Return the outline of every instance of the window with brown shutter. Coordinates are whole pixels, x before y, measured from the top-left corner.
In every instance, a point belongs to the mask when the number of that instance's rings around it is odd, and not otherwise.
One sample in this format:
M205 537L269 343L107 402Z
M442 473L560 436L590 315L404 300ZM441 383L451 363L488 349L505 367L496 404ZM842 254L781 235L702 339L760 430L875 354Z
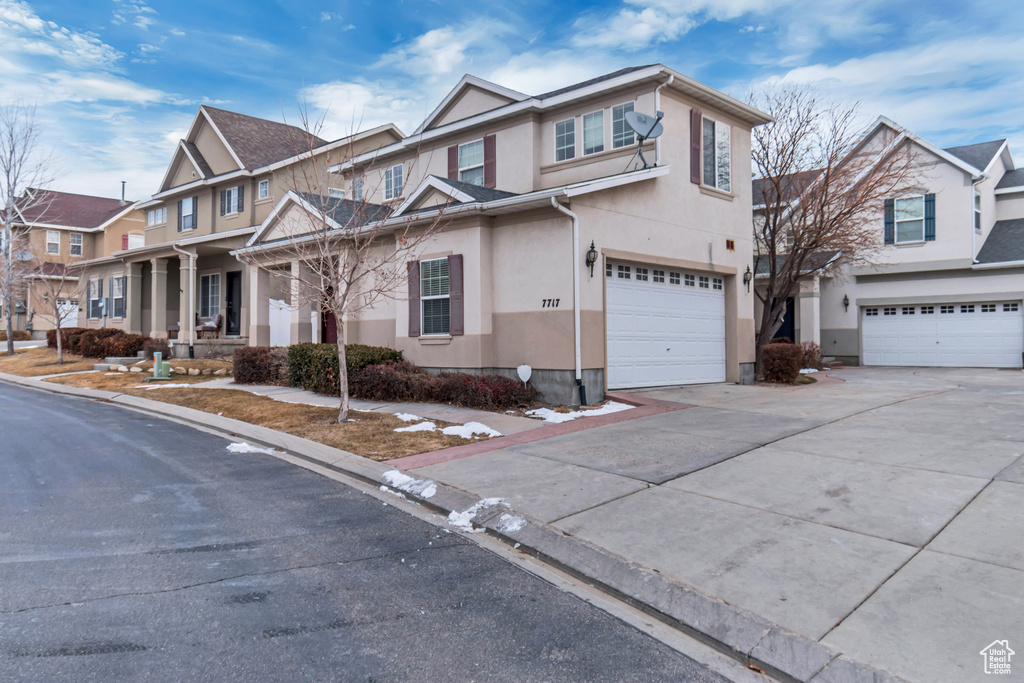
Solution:
M449 334L453 336L464 335L464 294L463 255L448 255L450 310Z
M691 109L690 124L690 151L691 183L701 185L702 167L701 145L702 137L702 113L696 109Z
M129 237L127 234L123 234L125 235L122 235L122 240L121 249L126 251L129 247Z
M447 177L451 180L458 180L459 168L458 149L458 145L454 145L448 148L448 172Z
M484 186L488 188L496 188L496 135L490 135L483 138L484 150Z
M420 267L418 261L408 262L409 295L409 304L408 308L409 324L409 337L419 337L421 332L420 315Z

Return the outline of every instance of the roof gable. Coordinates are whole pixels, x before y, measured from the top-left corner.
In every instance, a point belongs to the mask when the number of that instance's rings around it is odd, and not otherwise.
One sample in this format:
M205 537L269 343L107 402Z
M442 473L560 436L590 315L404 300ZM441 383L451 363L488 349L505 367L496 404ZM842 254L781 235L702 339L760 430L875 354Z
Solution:
M203 105L199 111L208 121L238 163L239 168L251 171L303 153L328 142L297 127Z
M395 210L395 216L422 210L444 206L484 202L516 196L516 194L504 191L440 177L435 175L428 175L401 205Z
M328 230L339 230L357 227L388 218L391 211L390 207L366 202L289 191L279 202L251 237L246 246L264 243L300 238L322 228L325 222Z
M18 212L27 224L50 225L88 229L99 228L113 218L131 208L133 203L115 199L47 190L30 189L31 199L27 202L32 205Z
M511 103L529 99L528 95L485 80L467 73L413 133L418 134L426 130L482 113Z
M984 172L1007 143L1006 138L997 140L969 145L945 148L944 151Z

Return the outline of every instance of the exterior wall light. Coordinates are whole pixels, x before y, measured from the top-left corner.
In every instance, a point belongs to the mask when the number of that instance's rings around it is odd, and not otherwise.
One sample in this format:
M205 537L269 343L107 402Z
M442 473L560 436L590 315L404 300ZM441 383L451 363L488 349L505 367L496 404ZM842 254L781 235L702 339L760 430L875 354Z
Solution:
M751 270L749 263L743 276L743 282L746 286L748 294L749 292L751 283L753 278L753 274Z
M586 261L585 260L586 265L590 270L590 276L593 277L593 270L598 258L598 252L596 251L593 239L590 247L585 257Z
M844 295L843 302L842 302L844 306L844 310L848 310L850 302L848 295Z

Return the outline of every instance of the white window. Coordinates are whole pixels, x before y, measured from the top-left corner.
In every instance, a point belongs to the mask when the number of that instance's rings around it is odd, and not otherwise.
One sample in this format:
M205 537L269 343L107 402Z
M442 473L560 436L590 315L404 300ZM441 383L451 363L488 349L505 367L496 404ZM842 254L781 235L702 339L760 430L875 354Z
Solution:
M180 200L177 202L178 214L178 224L177 229L179 232L184 231L196 229L196 224L198 211L197 206L197 196Z
M699 282L699 287L705 289L709 288L709 278L705 276L699 276L698 280Z
M129 234L128 237L128 249L135 249L140 248L145 246L145 235Z
M975 305L961 305L960 310L961 313L975 313Z
M684 274L684 282L685 286L694 287L696 282L694 275L688 274Z
M902 314L905 315L914 315L916 310L915 307L903 307L902 310Z
M88 281L87 290L87 318L92 319L99 319L102 315L102 309L101 305L102 297L102 279L98 278L93 278Z
M329 188L329 197L337 199L344 199L345 194L343 189L335 188Z
M46 254L60 254L60 231L47 230L46 235Z
M362 201L363 197L363 177L355 177L352 182L352 196L354 201Z
M996 308L997 308L995 304L981 304L981 313L992 313L996 312Z
M261 180L258 184L258 199L265 199L269 198L269 180Z
M403 166L399 164L385 170L385 192L384 196L385 200L394 199L401 196L403 187Z
M458 145L458 177L460 181L476 185L484 186L484 144L482 139L468 143Z
M604 151L604 135L603 110L587 114L583 116L583 154L586 155L597 153Z
M1018 303L1003 303L1003 312L1016 312L1020 309Z
M865 316L878 316L878 313L879 309L877 308L866 308L865 311Z
M676 285L680 285L680 273L676 272L669 272L669 280L670 284Z
M708 118L703 118L702 154L703 164L703 185L727 192L731 190L731 141L731 126Z
M555 160L556 162L569 160L575 158L575 118L561 121L555 123Z
M83 252L83 235L80 233L69 233L70 247L70 255L75 256L82 256Z
M200 278L200 318L211 318L217 315L220 311L220 273L202 275Z
M942 305L940 308L940 314L951 314L955 313L955 306L951 305Z
M665 271L656 269L652 271L652 276L653 282L658 283L665 283Z
M636 281L648 281L648 268L636 267Z
M921 315L931 315L935 313L935 309L934 306L921 306Z
M883 315L888 316L895 316L897 309L894 307L883 307Z
M427 335L440 335L449 334L450 328L450 308L449 265L447 257L420 262L420 277L422 316L422 334Z
M242 212L244 201L244 186L237 186L220 192L220 215L224 216L236 214Z
M628 102L612 108L612 147L615 149L631 145L635 143L634 133L631 127L625 122L625 114L634 111L634 102Z
M617 270L619 279L631 279L631 270L630 266L618 265Z
M712 284L713 290L723 290L723 280L719 278L713 278Z
M924 237L924 226L925 200L924 195L895 200L895 243L923 241Z
M110 313L111 317L124 319L125 315L125 276L119 276L110 278L110 293L112 310Z
M974 195L974 227L976 232L981 232L982 228L981 219L982 212L981 205L981 193L975 188Z
M149 210L147 213L147 226L152 226L162 224L166 222L167 215L166 212L167 211L166 207L160 207L158 208Z

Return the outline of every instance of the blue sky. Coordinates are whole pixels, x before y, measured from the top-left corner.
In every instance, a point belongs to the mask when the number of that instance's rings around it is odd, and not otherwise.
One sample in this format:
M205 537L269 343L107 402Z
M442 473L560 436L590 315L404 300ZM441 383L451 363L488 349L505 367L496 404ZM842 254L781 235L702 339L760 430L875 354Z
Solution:
M882 113L943 147L1006 137L1024 164L1024 2L903 2L888 0L618 0L603 2L453 2L315 2L311 0L227 2L96 0L85 2L0 0L0 101L35 102L39 121L60 162L59 190L116 196L127 179L130 197L142 198L155 191L176 145L202 103L276 120L297 121L300 100L326 119L328 138L389 121L409 133L466 72L533 95L629 65L660 62L739 98L768 80L808 84L837 99L860 102L865 122Z

